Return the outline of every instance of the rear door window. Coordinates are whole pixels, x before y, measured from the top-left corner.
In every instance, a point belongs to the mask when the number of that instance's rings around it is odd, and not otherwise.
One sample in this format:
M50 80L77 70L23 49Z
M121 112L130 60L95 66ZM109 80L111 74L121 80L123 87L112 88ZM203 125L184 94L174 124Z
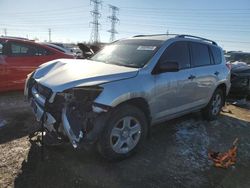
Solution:
M211 47L210 46L213 58L215 64L220 64L222 61L222 56L221 51L218 47L212 46Z
M172 44L166 49L166 50L163 54L160 59L160 63L163 62L167 62L165 61L172 62L176 62L179 64L179 68L182 69L189 68L190 66L190 58L189 54L188 43L186 42L176 42Z
M204 44L199 43L191 42L192 61L192 66L194 67L210 65L211 64L209 52L208 46Z
M49 53L49 51L43 48L35 46L36 45L24 44L16 42L11 42L10 45L11 56L19 56L17 57L24 56L39 56L48 55Z

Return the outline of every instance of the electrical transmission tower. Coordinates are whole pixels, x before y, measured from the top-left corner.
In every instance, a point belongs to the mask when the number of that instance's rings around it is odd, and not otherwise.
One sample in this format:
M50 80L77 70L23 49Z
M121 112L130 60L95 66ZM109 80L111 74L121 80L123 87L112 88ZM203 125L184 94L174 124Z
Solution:
M93 21L89 23L92 25L92 29L90 38L90 42L93 43L98 43L100 41L99 32L99 28L100 24L99 21L98 21L101 16L100 12L99 11L99 7L101 6L102 2L101 0L90 0L91 5L93 2L93 9L94 10L90 11L93 18Z
M110 43L111 42L115 40L115 34L117 34L118 33L115 28L117 22L118 24L119 20L116 15L117 15L117 14L119 10L119 8L115 6L111 5L109 5L109 9L110 8L112 12L111 16L108 16L108 20L109 18L111 22L111 29L107 31L111 33L110 39Z

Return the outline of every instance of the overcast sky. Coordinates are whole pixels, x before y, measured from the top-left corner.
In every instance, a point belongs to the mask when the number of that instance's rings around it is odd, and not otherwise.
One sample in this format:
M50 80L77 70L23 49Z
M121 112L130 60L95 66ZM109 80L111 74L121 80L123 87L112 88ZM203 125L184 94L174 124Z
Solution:
M116 29L120 33L116 35L116 39L123 38L139 34L144 34L167 33L192 34L212 39L216 41L226 50L240 50L250 52L250 0L189 0L159 0L155 1L151 0L104 0L100 9L101 15L99 22L101 23L100 32L100 38L102 42L108 42L111 34L106 31L110 29L111 24L107 18L111 13L108 7L108 3L114 5L120 8L119 14L117 15L120 20ZM91 30L90 23L92 20L90 13L93 7L88 0L24 0L20 1L14 0L0 0L0 35L4 35L4 29L7 28L7 35L14 36L27 37L32 39L36 37L42 41L48 39L48 28L52 29L52 40L59 42L76 42L89 41Z

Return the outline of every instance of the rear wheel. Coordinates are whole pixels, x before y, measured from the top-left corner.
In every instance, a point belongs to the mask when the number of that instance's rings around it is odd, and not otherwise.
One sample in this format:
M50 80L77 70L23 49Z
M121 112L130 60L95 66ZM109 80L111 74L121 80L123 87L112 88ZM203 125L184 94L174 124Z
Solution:
M202 112L205 119L210 120L214 120L218 117L223 106L224 101L224 97L223 92L221 89L216 89L216 90L213 95L210 101L206 107L204 108Z
M99 141L98 146L99 152L106 158L111 160L128 157L138 149L139 149L143 141L145 140L147 132L147 128L148 124L144 113L137 108L131 105L123 105L114 110L106 124L106 127Z

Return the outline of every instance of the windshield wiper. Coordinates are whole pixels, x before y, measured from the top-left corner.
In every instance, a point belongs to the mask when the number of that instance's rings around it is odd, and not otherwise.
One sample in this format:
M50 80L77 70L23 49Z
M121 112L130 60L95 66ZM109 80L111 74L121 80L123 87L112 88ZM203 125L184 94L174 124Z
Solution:
M122 66L135 68L139 68L137 65L133 64L124 64L116 62L114 62L108 61L110 62L105 62L105 63L117 65Z

